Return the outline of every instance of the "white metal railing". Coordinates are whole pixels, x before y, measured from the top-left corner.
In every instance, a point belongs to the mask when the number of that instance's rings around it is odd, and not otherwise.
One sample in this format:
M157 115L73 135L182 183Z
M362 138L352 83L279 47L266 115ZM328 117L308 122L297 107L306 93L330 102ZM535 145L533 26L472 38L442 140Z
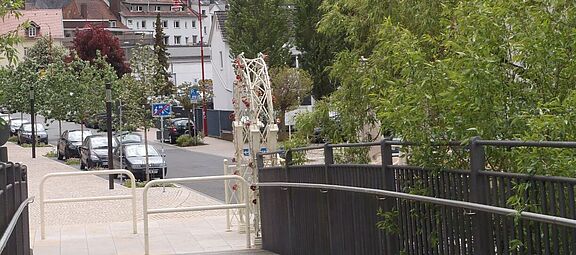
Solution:
M161 179L148 182L144 188L143 193L143 209L144 231L145 251L145 255L149 255L149 241L148 218L148 214L155 214L179 212L201 211L210 210L233 209L237 209L244 208L248 213L250 206L248 198L249 185L245 179L237 175L224 175L222 176L190 177L186 178ZM236 180L243 185L242 190L245 194L243 203L218 205L188 207L172 208L152 209L148 209L148 189L155 185L170 183L187 183L201 181L210 181L212 180ZM245 224L246 230L246 240L247 248L251 248L250 231L250 224ZM246 222L248 222L249 213L245 214Z
M121 200L132 199L133 233L137 234L136 199L136 190L135 177L130 171L122 169L115 169L113 170L104 170L81 172L69 172L51 173L44 176L41 181L40 186L40 208L41 230L41 239L45 239L45 204L50 203L64 203L73 202L96 201ZM96 197L65 198L61 199L45 199L44 190L44 186L47 179L58 177L80 176L87 175L108 175L110 174L126 174L131 180L131 195L102 196Z
M18 221L24 210L30 203L34 202L34 196L27 198L26 200L22 202L16 212L13 216L6 229L6 230L0 239L0 253L1 255L3 251L6 246L11 235L15 228Z

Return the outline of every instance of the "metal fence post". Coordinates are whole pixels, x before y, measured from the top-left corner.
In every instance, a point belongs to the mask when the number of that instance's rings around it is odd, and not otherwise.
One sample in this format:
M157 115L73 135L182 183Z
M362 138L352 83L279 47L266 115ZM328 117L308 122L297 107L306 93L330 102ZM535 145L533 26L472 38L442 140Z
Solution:
M396 191L395 184L395 176L394 169L389 168L388 166L393 164L392 157L392 150L391 145L386 142L391 140L387 138L381 141L381 146L382 170L383 180L384 180L382 189L392 191ZM385 246L386 254L391 255L400 253L399 246L398 244L399 240L397 234L393 233L385 232ZM384 204L383 209L386 212L397 210L396 205L396 199L390 197L386 197L383 203Z
M487 200L486 194L487 188L486 178L479 173L483 171L485 166L485 154L484 147L478 144L479 137L473 137L470 142L470 196L471 202L486 204ZM491 248L491 234L490 229L491 223L489 214L482 212L476 212L476 214L472 216L473 230L473 242L474 254L479 255L490 254L494 254L494 249Z
M333 148L329 143L325 143L324 146L324 162L326 166L334 164Z

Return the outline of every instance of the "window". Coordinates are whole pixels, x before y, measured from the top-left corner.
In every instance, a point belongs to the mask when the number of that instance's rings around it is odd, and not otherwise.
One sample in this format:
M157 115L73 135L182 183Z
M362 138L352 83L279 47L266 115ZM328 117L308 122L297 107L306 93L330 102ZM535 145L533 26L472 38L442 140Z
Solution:
M168 26L168 21L164 20L163 22L162 20L162 26L163 28L167 28Z
M204 10L202 10L202 14L203 16L206 15L206 11Z
M143 11L143 6L137 6L137 11L141 11L139 12Z
M194 21L192 21L192 27L195 28L196 26L196 22Z
M144 19L141 23L142 25L141 24L142 28L146 28L146 22Z
M31 37L36 37L37 35L37 31L36 27L32 25L32 27L31 25L28 29L28 36Z
M183 27L187 28L187 22L184 23L185 26Z
M189 41L189 37L185 37L185 44L187 45Z
M116 27L116 21L109 21L109 27L113 28Z
M181 36L174 36L174 44L180 45L181 43Z
M223 68L223 55L222 51L219 51L220 58L221 68Z
M207 27L205 26L203 27L204 33L205 35L207 32Z
M155 6L155 11L161 11L161 6Z
M169 38L170 37L166 36L164 38L164 44L167 45L169 44Z
M133 21L131 20L127 20L128 25L132 25L133 23Z
M193 35L192 39L193 37L193 44L196 44L197 42L197 35Z
M174 23L174 28L180 28L180 21L179 20L175 20Z

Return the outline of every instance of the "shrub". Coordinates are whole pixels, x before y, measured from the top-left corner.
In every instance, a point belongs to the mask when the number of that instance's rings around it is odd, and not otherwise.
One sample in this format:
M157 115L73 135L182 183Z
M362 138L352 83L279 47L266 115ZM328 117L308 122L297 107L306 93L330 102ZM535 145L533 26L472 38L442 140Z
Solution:
M197 136L192 136L188 134L187 134L180 136L176 141L177 145L181 147L194 146L200 145L204 145L203 138L204 137L200 134L196 135Z
M80 164L80 159L74 158L69 158L71 159L67 159L65 163L67 165L76 165Z
M53 158L57 156L57 153L54 151L51 151L47 152L44 156L46 157Z

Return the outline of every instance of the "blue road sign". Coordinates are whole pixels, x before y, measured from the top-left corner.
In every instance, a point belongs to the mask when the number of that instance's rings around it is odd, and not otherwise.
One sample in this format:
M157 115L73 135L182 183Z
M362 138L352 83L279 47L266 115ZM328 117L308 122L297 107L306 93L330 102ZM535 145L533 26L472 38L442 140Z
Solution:
M152 115L155 117L166 117L171 115L172 113L171 104L169 103L155 103L153 104L152 105Z
M197 103L199 99L200 95L200 94L197 88L192 88L190 91L189 97L191 102L193 103Z

